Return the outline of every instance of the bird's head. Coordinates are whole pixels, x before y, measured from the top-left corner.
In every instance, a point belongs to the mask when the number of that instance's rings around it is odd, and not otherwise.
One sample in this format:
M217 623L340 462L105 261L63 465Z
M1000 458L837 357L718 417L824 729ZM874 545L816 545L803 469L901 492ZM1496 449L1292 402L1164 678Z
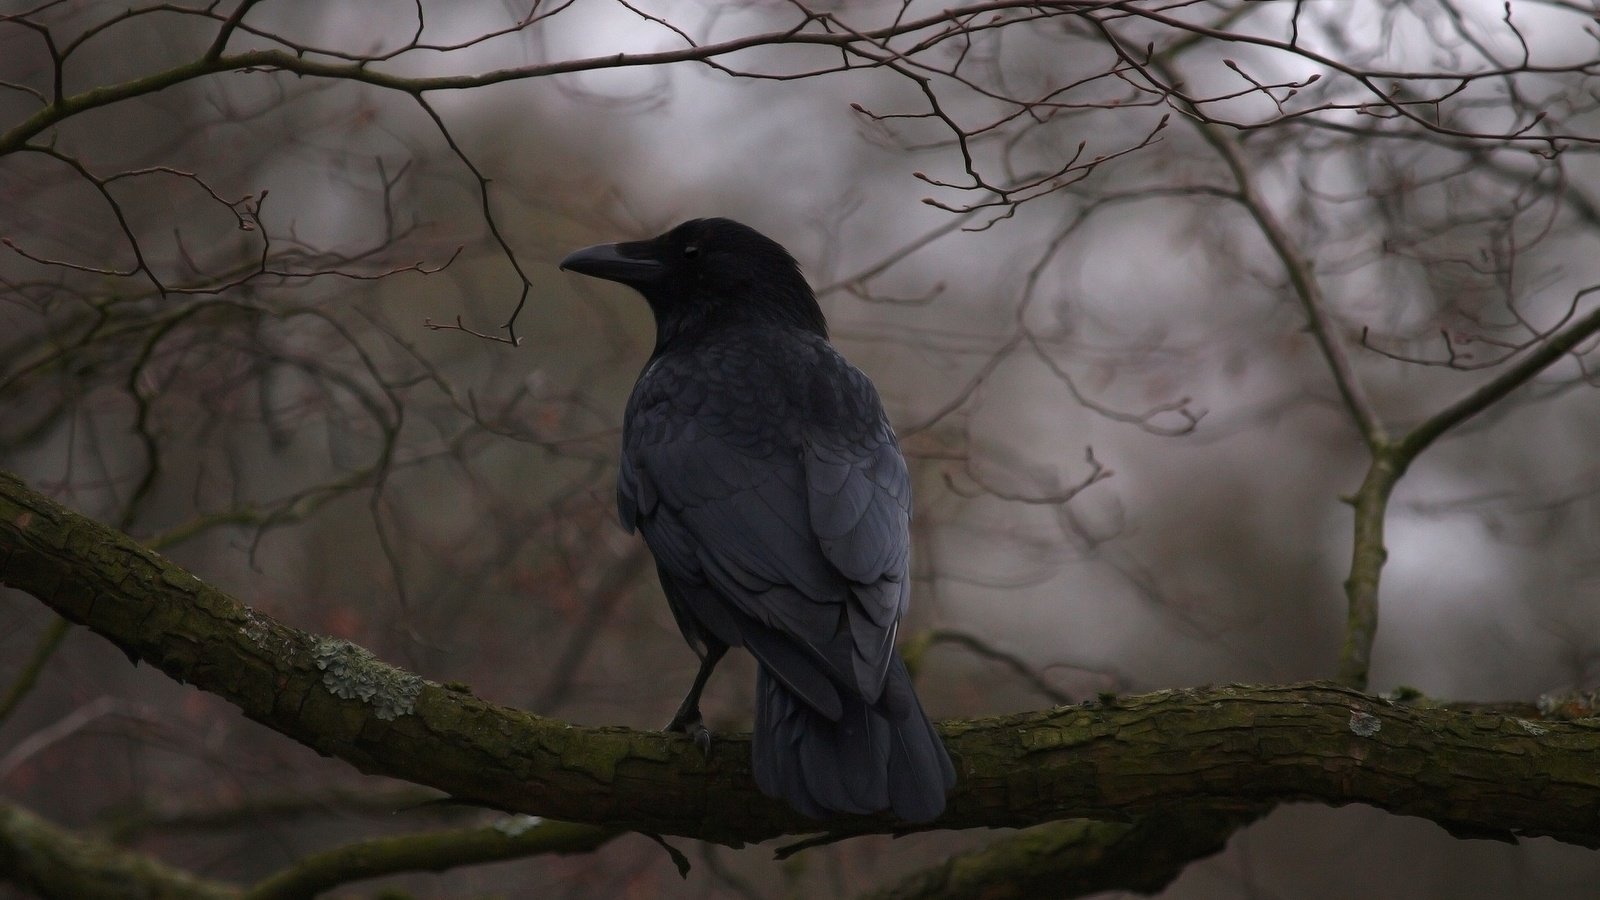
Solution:
M656 237L640 241L596 245L573 252L560 262L561 269L626 284L641 293L653 309L658 327L658 348L674 335L703 326L744 321L788 324L826 337L825 319L794 258L778 243L747 226L723 217L689 220Z

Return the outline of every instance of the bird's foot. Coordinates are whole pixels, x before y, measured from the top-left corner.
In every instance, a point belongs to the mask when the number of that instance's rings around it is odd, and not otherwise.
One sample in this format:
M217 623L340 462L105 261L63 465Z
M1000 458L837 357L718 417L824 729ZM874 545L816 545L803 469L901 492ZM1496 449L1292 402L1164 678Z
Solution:
M711 749L711 733L704 723L698 709L681 711L668 724L664 730L684 734L691 738L705 757L709 760Z

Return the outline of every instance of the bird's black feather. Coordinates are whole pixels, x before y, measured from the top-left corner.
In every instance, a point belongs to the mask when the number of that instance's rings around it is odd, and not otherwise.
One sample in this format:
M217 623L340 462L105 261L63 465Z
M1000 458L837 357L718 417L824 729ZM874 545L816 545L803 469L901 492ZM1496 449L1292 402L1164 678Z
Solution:
M656 558L665 594L687 641L712 665L724 646L745 646L759 661L753 768L760 788L812 816L892 810L907 820L926 821L941 813L955 770L922 710L893 642L908 600L910 481L903 458L874 386L829 344L823 315L792 257L772 240L727 219L690 221L653 240L591 248L569 256L563 267L627 283L643 293L657 319L657 344L627 403L617 505L625 527L639 529ZM674 724L698 720L697 694L692 691Z

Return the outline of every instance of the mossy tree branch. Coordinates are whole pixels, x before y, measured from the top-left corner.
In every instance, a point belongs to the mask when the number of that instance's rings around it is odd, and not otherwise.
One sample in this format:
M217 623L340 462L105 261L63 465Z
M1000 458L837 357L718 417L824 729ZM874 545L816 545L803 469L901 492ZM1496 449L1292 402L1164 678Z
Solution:
M682 736L612 727L581 727L508 709L393 669L353 646L296 630L253 611L127 537L72 512L11 478L0 478L0 582L21 589L171 676L229 699L246 715L321 753L338 757L366 772L393 776L507 810L590 824L737 844L818 830L820 825L757 793L750 775L748 737L724 735L707 760ZM1317 684L1168 691L1091 706L1067 707L944 726L961 778L936 828L1020 827L1072 817L1122 819L1173 810L1241 812L1284 801L1364 803L1476 833L1547 835L1585 845L1600 845L1600 722L1539 722L1502 714L1400 705L1335 686ZM904 825L882 816L844 819L827 825L832 834L894 833Z

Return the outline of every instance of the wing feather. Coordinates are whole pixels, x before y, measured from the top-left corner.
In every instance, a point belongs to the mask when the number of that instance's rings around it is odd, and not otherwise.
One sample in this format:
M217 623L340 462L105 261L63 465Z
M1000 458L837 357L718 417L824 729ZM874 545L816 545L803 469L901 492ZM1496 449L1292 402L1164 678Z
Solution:
M660 358L642 377L630 404L617 502L626 526L640 528L664 571L682 584L686 598L704 586L714 593L684 601L694 607L722 597L743 619L710 613L712 631L727 631L729 621L749 621L737 643L746 645L816 710L837 720L840 702L815 685L821 675L874 703L882 692L908 590L910 487L904 461L872 384L823 341L797 341L791 336L787 347L746 350L759 358L739 358L734 379ZM794 640L795 654L775 649L781 635Z

